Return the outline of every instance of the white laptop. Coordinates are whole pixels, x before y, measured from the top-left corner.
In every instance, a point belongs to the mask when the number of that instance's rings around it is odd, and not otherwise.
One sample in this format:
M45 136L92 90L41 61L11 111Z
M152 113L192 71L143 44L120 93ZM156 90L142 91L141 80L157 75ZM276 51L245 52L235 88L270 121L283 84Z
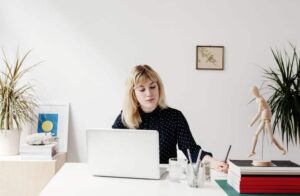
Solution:
M88 129L86 133L88 160L89 169L92 175L102 176L134 178L155 179L160 179L162 171L160 170L159 163L159 135L157 131L153 130L143 130L121 129Z

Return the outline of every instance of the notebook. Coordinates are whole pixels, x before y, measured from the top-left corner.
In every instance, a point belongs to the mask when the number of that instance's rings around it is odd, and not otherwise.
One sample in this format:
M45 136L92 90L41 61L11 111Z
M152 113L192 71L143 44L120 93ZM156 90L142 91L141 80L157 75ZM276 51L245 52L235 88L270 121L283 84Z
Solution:
M159 133L155 130L144 130L122 129L89 129L86 131L87 147L87 153L89 170L92 175L99 176L134 178L153 179L159 179L165 170L159 167Z

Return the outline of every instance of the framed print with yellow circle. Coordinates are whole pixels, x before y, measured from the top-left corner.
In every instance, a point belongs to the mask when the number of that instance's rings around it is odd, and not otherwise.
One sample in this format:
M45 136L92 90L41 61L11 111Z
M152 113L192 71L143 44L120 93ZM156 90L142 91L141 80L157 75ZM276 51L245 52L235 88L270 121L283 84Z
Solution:
M39 104L38 110L36 112L38 118L31 132L36 133L51 133L52 136L58 138L58 152L67 152L68 136L69 111L69 105L68 103L66 103L61 104Z
M38 128L37 132L40 133L51 133L52 136L55 137L57 136L57 132L58 118L58 114L56 113L48 114L50 113L39 113L38 115L39 120L38 121Z

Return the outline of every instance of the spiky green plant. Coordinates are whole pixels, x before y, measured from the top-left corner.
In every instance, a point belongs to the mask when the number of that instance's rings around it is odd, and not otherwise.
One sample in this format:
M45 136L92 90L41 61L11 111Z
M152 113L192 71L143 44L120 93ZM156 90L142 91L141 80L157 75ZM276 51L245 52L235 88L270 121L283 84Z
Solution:
M274 58L276 62L276 66L273 68L270 67L264 70L264 76L268 81L268 88L271 92L271 97L267 100L270 106L274 117L273 133L278 127L282 137L282 141L286 141L287 149L289 142L296 145L300 140L300 60L297 54L296 48L294 45L290 44L292 50L291 54L284 50L283 52L277 49L271 49Z
M37 106L36 99L33 95L33 87L31 84L21 81L23 76L39 63L28 67L29 68L24 68L24 63L31 51L28 51L23 57L19 57L17 54L16 63L10 64L7 58L3 49L2 50L2 54L3 54L1 66L0 77L0 129L7 129L7 130L16 128L21 131L21 126L27 123L32 123L35 119L36 115L35 115L34 111Z

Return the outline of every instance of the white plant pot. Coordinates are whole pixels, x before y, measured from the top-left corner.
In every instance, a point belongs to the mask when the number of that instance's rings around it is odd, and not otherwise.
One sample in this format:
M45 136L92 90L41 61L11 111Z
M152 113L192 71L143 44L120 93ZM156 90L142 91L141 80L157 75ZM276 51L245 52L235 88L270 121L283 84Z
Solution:
M17 155L19 154L20 136L20 131L16 129L11 129L13 130L0 130L0 155Z

